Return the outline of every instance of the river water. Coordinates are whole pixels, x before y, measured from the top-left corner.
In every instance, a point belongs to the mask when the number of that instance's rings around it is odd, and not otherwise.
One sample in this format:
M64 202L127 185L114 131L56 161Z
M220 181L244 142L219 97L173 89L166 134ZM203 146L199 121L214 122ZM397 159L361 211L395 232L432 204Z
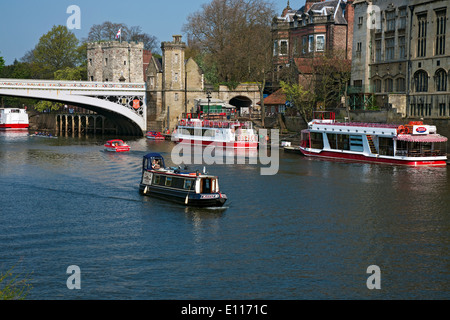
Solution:
M142 156L149 152L161 152L170 166L172 142L155 142L143 138L127 140L132 149L130 153L114 154L103 151L103 144L108 137L64 138L51 139L31 137L22 134L0 132L0 271L4 272L13 266L21 277L28 276L33 287L27 299L215 299L259 299L282 300L325 299L449 299L449 240L450 176L448 168L410 168L395 166L314 160L280 151L279 172L275 175L261 175L262 164L214 164L208 167L208 171L219 176L221 190L230 198L223 209L195 209L139 195ZM71 275L66 269L74 264L80 268L81 289L68 290L67 281ZM380 289L369 290L367 267L378 265Z

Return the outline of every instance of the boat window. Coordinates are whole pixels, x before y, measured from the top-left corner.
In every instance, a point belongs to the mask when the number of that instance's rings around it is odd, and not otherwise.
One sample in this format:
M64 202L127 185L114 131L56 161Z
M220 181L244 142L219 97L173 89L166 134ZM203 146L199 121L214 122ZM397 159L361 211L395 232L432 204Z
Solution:
M365 149L363 149L362 135L351 135L350 137L349 135L350 141L350 150L353 151L361 152ZM391 140L392 142L392 139ZM393 152L393 149L392 150Z
M322 133L311 132L311 136L310 134L311 140L311 148L319 149L323 149L323 137Z
M337 137L337 149L342 150L350 150L350 142L349 135L343 134L338 134Z
M202 193L211 193L211 179L207 178L203 179L202 180Z
M189 190L190 190L193 184L193 180L185 180L184 183L184 189Z
M391 138L383 137L379 137L379 154L381 155L394 156L394 152L393 139Z
M165 184L165 186L171 186L172 184L172 177L166 177Z
M155 175L154 178L153 184L159 185L160 183L160 176L159 175Z

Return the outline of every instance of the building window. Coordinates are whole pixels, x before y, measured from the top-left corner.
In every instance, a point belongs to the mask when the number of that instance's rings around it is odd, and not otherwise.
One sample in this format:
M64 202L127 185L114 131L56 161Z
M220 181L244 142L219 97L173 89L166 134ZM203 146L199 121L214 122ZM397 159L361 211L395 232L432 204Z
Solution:
M394 31L395 29L395 11L387 11L386 14L386 31Z
M280 43L280 55L287 55L288 53L288 41L286 40L281 40Z
M376 40L375 43L375 60L376 62L380 62L381 60L381 40Z
M177 101L179 100L179 96L178 93L175 93L174 96L174 100Z
M316 51L324 51L325 49L325 36L323 35L317 35L316 38Z
M363 16L359 17L358 18L358 26L361 27L363 23Z
M313 52L314 50L314 37L315 36L311 35L309 37L309 43L308 50L309 52Z
M381 80L378 79L374 81L374 88L376 93L381 93Z
M447 116L446 108L446 104L444 103L439 103L439 116Z
M417 92L427 92L428 90L428 75L425 71L421 70L419 70L414 74L415 90Z
M89 65L92 66L92 58L90 58L89 61Z
M436 72L435 76L436 84L436 91L447 91L447 74L445 70L441 69L440 69Z
M108 62L108 58L105 58L105 66L107 66Z
M421 15L417 17L418 21L418 33L417 42L418 40L417 49L417 56L420 57L425 57L426 55L426 45L427 25L427 16L425 15Z
M399 59L405 59L406 57L406 45L405 36L399 36L398 39L399 57Z
M175 73L174 76L174 82L178 82L178 73Z
M445 50L446 22L446 11L444 10L442 11L436 12L436 28L437 26L436 33L436 49L435 54L438 55L443 55L445 54Z
M396 91L399 92L405 92L406 90L406 83L405 78L400 78L396 79Z
M389 78L385 80L385 92L389 93L394 91L393 88L393 79Z
M308 39L306 36L302 38L302 53L305 54L307 50L308 44Z
M357 45L356 52L356 56L357 58L361 58L362 46L362 42L358 42Z
M385 41L385 51L386 49L385 57L385 61L390 61L395 59L395 38L387 38Z
M406 7L401 7L403 8L399 8L399 24L398 28L401 29L406 29L407 14L407 10Z
M274 41L273 55L276 56L278 55L278 41Z

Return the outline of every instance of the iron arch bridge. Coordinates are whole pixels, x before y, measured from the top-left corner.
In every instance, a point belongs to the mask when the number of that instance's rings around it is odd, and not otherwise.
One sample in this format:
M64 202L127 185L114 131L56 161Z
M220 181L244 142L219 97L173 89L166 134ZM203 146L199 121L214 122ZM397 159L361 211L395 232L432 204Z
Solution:
M0 79L0 96L4 96L28 98L57 102L80 107L96 112L104 116L117 124L119 131L134 135L143 135L147 130L146 83L124 83L73 81L27 80L11 79Z

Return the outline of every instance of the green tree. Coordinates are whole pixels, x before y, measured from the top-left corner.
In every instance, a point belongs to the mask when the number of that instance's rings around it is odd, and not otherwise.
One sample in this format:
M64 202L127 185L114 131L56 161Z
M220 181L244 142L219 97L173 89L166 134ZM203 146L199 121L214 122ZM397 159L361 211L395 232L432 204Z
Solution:
M2 56L0 56L0 73L1 73L4 66L5 66L5 62Z
M32 288L28 278L23 279L19 280L19 275L15 275L13 272L14 267L5 272L0 273L0 300L24 300L29 293Z
M42 36L34 49L26 55L25 59L32 64L32 72L34 78L49 79L53 78L55 72L67 68L67 67L72 68L78 66L80 63L80 54L78 50L78 44L79 42L75 35L64 26L58 25L60 26L55 26L47 33Z
M312 118L312 114L315 108L317 98L314 92L310 90L305 89L302 85L295 83L288 83L280 80L280 85L282 89L286 96L287 101L288 101L296 107L305 123L308 123Z

